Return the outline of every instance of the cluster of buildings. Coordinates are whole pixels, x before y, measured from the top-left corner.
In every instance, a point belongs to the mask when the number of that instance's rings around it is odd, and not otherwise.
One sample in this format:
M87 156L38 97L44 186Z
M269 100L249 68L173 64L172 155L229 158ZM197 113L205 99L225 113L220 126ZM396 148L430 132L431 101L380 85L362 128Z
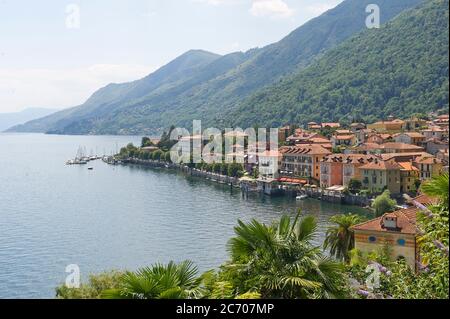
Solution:
M278 154L280 168L277 173L279 182L304 183L315 185L324 191L335 193L347 189L353 179L361 183L362 188L374 193L379 193L388 188L392 194L416 193L421 182L449 171L449 115L439 115L428 121L416 118L405 120L396 119L391 117L386 120L371 124L357 123L351 124L349 128L343 128L337 123L309 123L306 130L298 129L284 139L286 146L281 147ZM392 260L404 259L409 266L417 271L421 269L418 239L417 217L421 207L436 203L437 200L424 195L420 195L406 202L406 207L352 227L355 240L355 248L362 252L380 251L388 245ZM332 136L323 136L324 128L332 129ZM288 128L281 128L280 139L284 135ZM291 180L285 176L298 177Z
M308 123L306 128L287 126L278 129L278 143L271 145L274 141L249 143L249 137L244 131L233 131L222 134L225 141L233 140L232 151L225 151L224 158L227 163L237 162L242 164L250 176L260 176L252 182L257 184L257 190L270 195L286 189L296 191L310 187L325 192L332 192L335 197L343 196L351 182L358 181L361 189L367 193L376 194L388 189L394 196L406 193L414 194L421 182L449 170L449 115L437 115L426 121L415 117L404 120L390 117L385 120L371 124L356 123L346 126L339 123ZM186 149L195 149L196 144L203 149L209 141L204 139L202 135L181 136L178 143ZM246 178L246 182L250 182L252 178Z
M406 120L395 119L391 117L387 120L372 124L354 123L345 129L338 123L308 123L308 129L292 129L288 126L279 129L279 139L282 145L277 151L267 151L260 155L260 162L279 164L260 173L260 178L268 183L274 183L291 179L291 184L314 186L322 189L345 190L353 179L360 181L363 189L371 193L379 193L387 189L394 195L415 192L422 181L447 171L449 166L449 130L448 115L440 115L429 121L413 118ZM322 135L326 127L332 136Z
M225 133L223 137L234 140L233 151L224 154L226 162L242 163L248 173L240 181L241 188L246 191L251 187L255 190L271 195L286 190L291 190L298 196L298 192L313 189L323 197L342 197L350 187L358 183L359 189L375 195L387 190L393 195L416 194L422 182L433 177L449 171L449 115L431 115L429 121L414 117L404 120L391 117L385 120L371 124L354 123L346 127L338 123L309 123L305 129L288 126L278 129L279 146L268 143L248 143L248 134L241 132ZM420 253L417 242L418 234L416 223L419 207L435 203L435 199L421 195L405 203L407 207L360 224L353 227L356 248L363 252L369 252L381 249L389 245L393 259L404 259L412 268L417 270ZM180 137L180 144L188 149L194 145L206 146L202 135Z

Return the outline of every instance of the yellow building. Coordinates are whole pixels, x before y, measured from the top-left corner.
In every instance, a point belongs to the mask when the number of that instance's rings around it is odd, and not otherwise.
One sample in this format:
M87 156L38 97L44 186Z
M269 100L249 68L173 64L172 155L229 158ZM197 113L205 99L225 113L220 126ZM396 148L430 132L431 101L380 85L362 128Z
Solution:
M374 219L352 227L354 233L355 243L355 248L362 252L368 253L380 251L387 245L390 250L392 260L405 259L407 264L416 271L416 262L419 258L417 240L416 217L418 212L418 208L409 208L386 214L379 218Z
M426 139L425 136L420 133L416 132L407 132L403 133L395 134L394 138L395 142L400 143L408 144L412 144L418 146L422 146Z
M413 162L415 167L417 167L420 172L420 179L422 180L429 179L438 175L442 174L444 167L442 160L439 159L431 155L422 155L422 156L415 158L414 162Z
M396 120L386 121L382 121L371 124L368 125L367 128L379 132L387 132L394 133L401 132L404 128L406 124L404 120L394 119Z
M379 159L375 159L375 160L369 163L364 165L359 168L362 172L362 183L364 187L372 192L377 192L375 193L383 192L386 188L393 194L399 194L401 191L401 166L393 160L389 161L384 161Z
M281 167L282 175L285 174L316 179L317 183L320 181L320 163L324 157L331 154L330 151L319 144L310 144L308 145L300 145L280 148L280 152L282 153L282 160Z
M415 183L419 178L419 169L414 166L411 160L408 162L401 162L397 163L401 166L400 173L400 192L402 193L416 191L416 187Z
M405 120L405 124L404 129L408 131L419 129L427 125L427 121L416 117L412 117L412 118Z

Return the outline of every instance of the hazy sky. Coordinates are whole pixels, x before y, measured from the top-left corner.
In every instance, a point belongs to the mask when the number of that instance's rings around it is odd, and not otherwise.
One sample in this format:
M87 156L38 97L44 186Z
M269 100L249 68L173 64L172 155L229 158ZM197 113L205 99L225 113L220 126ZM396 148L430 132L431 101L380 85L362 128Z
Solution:
M263 46L277 41L308 20L337 5L343 0L106 0L0 0L0 113L18 111L28 107L39 107L62 108L81 104L96 90L111 82L123 82L141 78L190 49L202 49L222 54Z

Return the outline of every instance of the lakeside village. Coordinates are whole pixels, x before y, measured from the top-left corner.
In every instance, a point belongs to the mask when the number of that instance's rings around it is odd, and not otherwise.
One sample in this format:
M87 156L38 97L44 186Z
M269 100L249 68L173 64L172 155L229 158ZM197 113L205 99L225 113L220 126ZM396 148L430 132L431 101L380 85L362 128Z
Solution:
M224 139L234 139L233 152L224 154L224 163L173 164L170 151L174 145L190 147L195 143L206 144L201 135L180 136L178 141L170 141L170 133L164 133L160 139L143 138L141 148L131 144L121 149L118 155L102 159L109 164L132 164L179 169L188 174L242 189L243 197L250 192L258 192L271 196L295 196L299 201L309 197L330 202L371 207L376 200L386 203L381 212L375 211L377 218L353 227L356 249L368 252L380 248L387 242L392 244L394 258L404 258L411 267L416 269L418 255L416 217L425 206L433 203L434 199L419 193L420 186L424 181L449 172L449 116L432 114L426 117L414 117L402 120L391 117L373 124L355 123L346 128L339 123L309 123L305 129L290 125L278 129L279 146L272 150L269 143L248 143L248 134L237 131L223 134ZM237 141L244 141L243 145Z

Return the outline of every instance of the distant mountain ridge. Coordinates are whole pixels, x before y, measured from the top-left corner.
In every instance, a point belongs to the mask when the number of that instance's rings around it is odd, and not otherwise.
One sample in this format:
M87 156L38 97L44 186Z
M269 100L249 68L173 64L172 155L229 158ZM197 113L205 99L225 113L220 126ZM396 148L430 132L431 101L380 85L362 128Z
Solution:
M242 125L276 126L285 123L305 124L312 121L337 121L347 123L354 121L372 122L392 115L404 117L414 114L449 109L449 0L429 0L416 8L406 11L392 21L378 29L368 30L350 39L328 52L314 64L287 80L258 92L242 103L236 111L229 116L228 121Z
M143 79L134 82L121 84L112 84L98 91L82 105L14 128L15 131L47 132L61 134L147 134L173 124L189 127L193 119L201 119L205 125L215 125L220 126L230 121L230 114L234 114L248 98L260 90L290 78L319 59L329 50L337 46L365 28L366 8L373 0L346 0L335 8L308 22L278 42L260 49L254 49L244 53L239 52L221 56L203 51L190 51ZM419 4L422 0L379 0L382 22L387 22L403 11Z
M24 110L19 112L4 113L0 113L0 132L4 131L14 126L25 123L29 121L43 117L49 115L58 111L58 110L54 109L42 108L28 108Z

